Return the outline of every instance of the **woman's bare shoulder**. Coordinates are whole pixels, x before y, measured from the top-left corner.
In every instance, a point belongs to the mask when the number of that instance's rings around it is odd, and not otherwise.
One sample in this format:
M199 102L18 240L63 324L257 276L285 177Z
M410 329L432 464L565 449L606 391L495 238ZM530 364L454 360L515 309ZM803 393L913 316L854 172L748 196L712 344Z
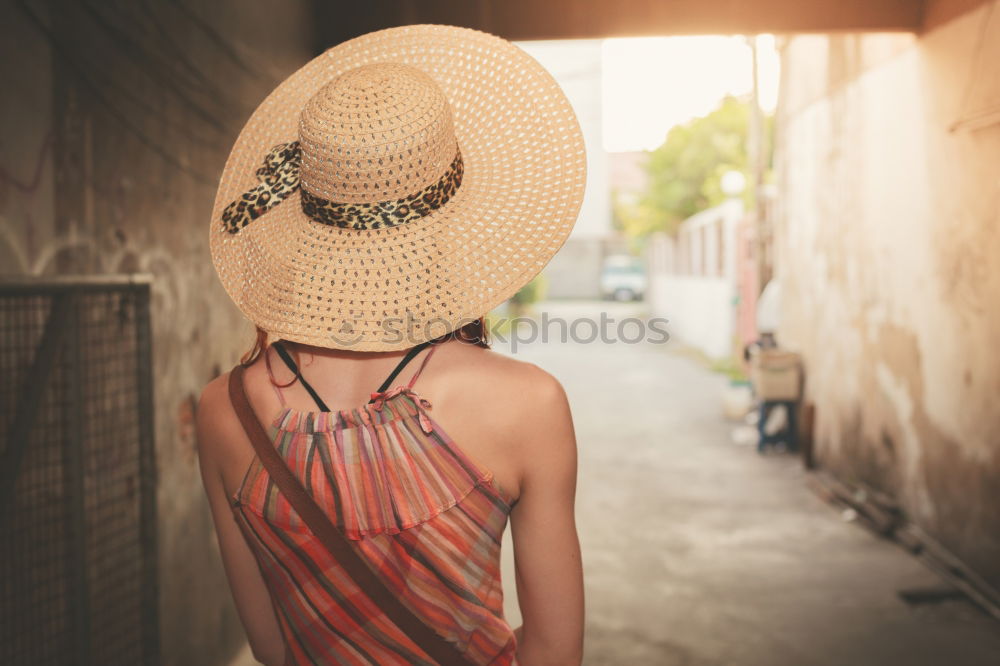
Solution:
M238 439L240 426L229 396L229 386L230 372L226 372L211 380L203 387L198 401L196 415L197 443L199 454L215 461L225 460L228 452Z
M198 415L206 424L215 425L232 420L235 416L229 393L229 386L231 371L226 371L212 379L202 389L198 403ZM244 368L243 382L245 391L253 404L254 396L258 389L256 385L259 381L259 376L263 376L266 371L264 367L263 357L258 357Z
M557 378L536 364L494 351L458 342L446 345L436 353L442 354L441 365L442 385L449 396L471 408L489 405L490 413L502 420L516 425L528 419L535 421L552 418L561 419L568 416L568 406L563 386Z
M481 385L490 390L505 389L535 397L554 391L562 386L556 378L538 365L493 350L459 342L453 342L443 346L437 353L447 358L442 359L447 365L447 372L469 375L468 379L475 377L481 381L467 382L466 386Z
M216 425L224 420L227 414L230 401L228 390L230 372L226 372L211 380L203 387L198 401L197 418L198 422L203 425Z

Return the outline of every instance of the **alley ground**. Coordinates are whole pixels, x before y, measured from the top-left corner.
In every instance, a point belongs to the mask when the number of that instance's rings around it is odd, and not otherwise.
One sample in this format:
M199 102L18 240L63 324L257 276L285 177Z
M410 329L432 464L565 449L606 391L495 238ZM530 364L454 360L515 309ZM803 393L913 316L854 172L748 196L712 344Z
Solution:
M899 599L898 590L939 586L939 580L898 548L845 521L808 489L799 459L788 455L758 455L752 447L731 443L732 424L722 417L720 393L726 380L707 370L676 344L562 343L550 341L497 348L539 365L561 379L571 400L580 451L577 514L585 571L587 622L586 665L733 666L983 666L1000 664L1000 627L963 601L913 608ZM602 310L619 320L639 312L637 306L594 303L549 304L542 309L569 322L578 317L598 317ZM510 620L519 621L514 594L510 534L505 535L505 583ZM580 324L577 337L587 337L589 327Z
M587 625L586 666L988 666L1000 664L1000 627L963 601L911 608L898 597L899 589L938 587L941 581L896 547L843 520L808 489L799 459L786 454L758 455L751 446L733 444L730 434L735 424L723 419L720 394L726 380L709 371L676 343L650 344L558 342L558 324L553 324L549 342L496 342L495 349L546 368L564 383L573 409L579 452L577 515L585 572ZM641 313L641 306L606 303L547 304L542 309L570 324L577 318L599 318L602 310L617 321ZM509 529L504 538L503 569L507 617L515 626L519 623ZM230 666L254 663L246 653ZM575 331L585 339L591 329L583 323Z

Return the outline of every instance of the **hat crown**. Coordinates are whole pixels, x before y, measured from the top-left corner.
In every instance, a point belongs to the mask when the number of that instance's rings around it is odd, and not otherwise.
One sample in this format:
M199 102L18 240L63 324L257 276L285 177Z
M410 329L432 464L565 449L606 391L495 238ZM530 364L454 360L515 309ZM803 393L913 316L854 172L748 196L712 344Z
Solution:
M417 192L439 180L455 158L457 147L450 104L439 86L428 74L412 66L390 62L366 65L346 71L319 89L302 109L299 125L299 138L302 152L301 185L306 192L328 201L348 203L369 203L398 199Z

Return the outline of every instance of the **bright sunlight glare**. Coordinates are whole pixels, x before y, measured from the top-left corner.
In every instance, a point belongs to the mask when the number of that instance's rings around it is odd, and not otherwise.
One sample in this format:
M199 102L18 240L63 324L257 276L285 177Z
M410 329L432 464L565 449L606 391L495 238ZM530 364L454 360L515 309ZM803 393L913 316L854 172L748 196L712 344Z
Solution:
M609 152L651 150L661 145L671 127L711 112L726 95L747 96L752 90L752 52L745 36L694 36L690 37L616 38L604 40L602 46L602 66L603 146ZM776 106L779 78L779 59L773 35L759 35L757 39L760 85L760 103L765 112L772 112Z

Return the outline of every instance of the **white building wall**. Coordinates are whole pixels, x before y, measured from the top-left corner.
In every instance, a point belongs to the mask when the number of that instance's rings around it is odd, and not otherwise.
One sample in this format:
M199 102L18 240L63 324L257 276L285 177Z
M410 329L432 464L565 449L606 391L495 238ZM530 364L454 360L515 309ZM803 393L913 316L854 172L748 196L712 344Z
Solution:
M649 301L652 315L669 319L668 329L673 339L696 348L711 358L724 358L732 355L736 325L735 303L738 290L735 267L736 230L744 212L741 200L733 199L689 218L678 228L677 241L664 234L653 236L650 245ZM719 248L720 237L724 246Z

